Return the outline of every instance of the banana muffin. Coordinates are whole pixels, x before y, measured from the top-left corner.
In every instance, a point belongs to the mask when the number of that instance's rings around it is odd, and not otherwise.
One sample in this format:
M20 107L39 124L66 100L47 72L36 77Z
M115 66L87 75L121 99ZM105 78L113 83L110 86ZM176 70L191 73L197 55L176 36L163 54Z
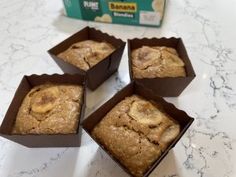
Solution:
M114 156L135 176L138 177L142 176L147 171L154 161L158 159L162 153L168 146L178 135L180 132L180 125L162 110L160 105L153 102L136 95L131 95L133 96L127 97L115 106L95 127L92 131L92 136L99 142Z
M167 47L153 46L141 46L143 47L133 50L131 54L132 64L132 70L134 78L150 78L177 77L184 77L186 76L185 67L184 69L185 64L179 56L177 52L174 48Z
M79 85L75 85L57 84L48 83L42 85L36 86L30 90L24 99L19 109L13 129L11 134L65 134L76 133L79 121L80 109L82 105L83 93L83 87Z
M92 40L87 40L83 41L75 43L72 45L66 50L57 55L58 57L67 62L85 71L92 67L112 53L115 49L110 43L104 42L99 42Z

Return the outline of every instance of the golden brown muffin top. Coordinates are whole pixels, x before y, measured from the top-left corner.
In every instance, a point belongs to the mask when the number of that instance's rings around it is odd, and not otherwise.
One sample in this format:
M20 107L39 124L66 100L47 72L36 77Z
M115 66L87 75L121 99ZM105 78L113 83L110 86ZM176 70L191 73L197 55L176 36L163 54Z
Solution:
M80 109L82 103L83 87L78 85L74 85L54 84L49 83L34 87L30 91L25 97L19 109L16 119L15 124L12 131L13 134L61 134L76 133L79 119Z
M115 49L112 45L106 42L99 42L92 40L87 40L79 42L73 44L66 50L57 55L57 56L67 62L72 64L83 70L87 71L88 69L92 67L112 53Z
M177 51L173 48L168 47L152 46L153 47L147 46L141 46L143 47L133 50L131 54L132 60L132 68L133 74L135 78L147 78L168 77L182 77L186 76L185 68L184 67L185 65L181 58L178 55Z

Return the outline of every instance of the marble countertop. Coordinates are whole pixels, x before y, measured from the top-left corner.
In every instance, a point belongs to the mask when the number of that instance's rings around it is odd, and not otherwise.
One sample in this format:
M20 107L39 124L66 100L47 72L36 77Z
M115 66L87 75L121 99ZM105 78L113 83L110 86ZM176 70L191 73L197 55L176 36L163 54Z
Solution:
M177 98L165 98L175 104L178 108L183 109L190 115L196 118L194 123L184 136L150 176L151 177L236 177L236 171L236 117L236 48L235 44L236 32L236 0L230 0L226 1L218 0L207 1L203 0L188 0L168 1L165 19L162 28L152 28L105 24L81 21L68 18L64 16L62 2L57 0L1 0L0 5L0 107L0 118L1 122L10 103L16 89L23 75L49 73L62 73L46 51L59 42L88 25L109 33L125 40L129 38L140 37L168 37L175 36L183 38L197 76L185 91ZM123 177L127 176L117 164L110 159L107 154L96 145L87 134L83 131L82 144L81 148L49 148L31 149L0 138L0 177L112 177ZM120 89L129 82L127 59L127 50L125 49L119 71L94 92L89 92L87 98L87 114L109 98Z

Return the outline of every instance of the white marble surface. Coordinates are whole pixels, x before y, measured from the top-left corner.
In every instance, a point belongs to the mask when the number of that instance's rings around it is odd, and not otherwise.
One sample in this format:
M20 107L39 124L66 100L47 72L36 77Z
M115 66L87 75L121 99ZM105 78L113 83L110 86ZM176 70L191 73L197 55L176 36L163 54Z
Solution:
M204 0L169 0L164 23L161 29L116 25L101 24L70 19L62 15L63 10L61 1L55 0L1 0L0 7L0 120L2 120L22 76L27 74L56 73L63 73L45 51L75 32L87 25L95 27L123 39L138 37L178 36L183 38L197 75L196 78L179 98L167 98L168 101L175 103L177 107L184 109L187 113L196 118L194 123L181 140L150 176L159 177L236 177L236 132L235 128L236 122L236 48L235 44L236 34L236 0L225 1L219 0L208 1ZM0 137L0 177L7 177L123 177L127 176L84 132L81 148L66 148L30 149L4 139ZM129 81L126 50L125 50L119 72L94 92L88 94L87 112L92 111L97 106L109 98Z

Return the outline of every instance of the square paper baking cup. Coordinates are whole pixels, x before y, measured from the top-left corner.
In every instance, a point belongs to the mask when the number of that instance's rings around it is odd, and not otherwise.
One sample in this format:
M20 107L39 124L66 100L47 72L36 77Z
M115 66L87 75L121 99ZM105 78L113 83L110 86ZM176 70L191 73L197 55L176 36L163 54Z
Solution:
M48 52L61 69L66 73L75 74L86 74L88 87L92 90L94 90L99 86L108 78L115 72L117 71L121 60L124 48L126 43L122 41L122 40L96 29L88 27L86 27L81 30L63 41L54 47L49 50L48 51ZM100 42L105 41L113 45L113 46L117 49L108 56L97 64L89 69L90 70L85 71L57 57L58 54L64 51L70 47L73 44L81 41L88 40L88 39L98 41Z
M196 76L190 60L183 42L181 38L177 38L171 37L173 38L150 38L152 39L145 38L139 39L137 38L128 40L128 51L129 65L130 79L138 82L144 85L148 88L152 90L160 96L165 97L174 97L179 96L195 77ZM178 53L180 58L182 59L185 64L186 77L175 77L155 78L141 78L143 79L134 78L132 68L132 63L131 54L132 50L142 47L143 46L162 46L171 47L176 49Z
M81 136L81 128L79 123L82 119L84 115L85 103L85 86L86 88L85 76L81 75L70 75L66 74L60 75L56 74L50 75L42 74L44 75L36 75L24 76L19 85L16 91L12 101L4 118L2 124L0 128L0 136L1 136L15 142L28 147L76 147L80 146ZM31 134L27 135L16 135L11 134L12 129L16 119L17 114L23 100L32 87L49 82L54 83L72 84L83 85L83 96L81 110L80 114L78 118L79 119L77 133L73 134L66 134L44 135L39 134L35 135Z
M133 176L125 166L123 166L121 162L108 151L110 150L107 149L94 138L92 137L91 133L94 128L103 118L114 106L127 97L136 94L141 96L148 100L152 100L161 105L166 113L169 115L178 122L181 128L180 134L175 139L162 154L151 166L146 172L143 176L143 177L147 177L158 165L162 160L181 138L192 123L194 120L193 118L189 116L183 111L178 109L172 104L167 102L162 98L153 93L151 90L147 89L142 85L133 81L117 93L109 100L100 107L86 118L82 123L83 128L91 137L113 160L117 162L120 167L131 176Z

